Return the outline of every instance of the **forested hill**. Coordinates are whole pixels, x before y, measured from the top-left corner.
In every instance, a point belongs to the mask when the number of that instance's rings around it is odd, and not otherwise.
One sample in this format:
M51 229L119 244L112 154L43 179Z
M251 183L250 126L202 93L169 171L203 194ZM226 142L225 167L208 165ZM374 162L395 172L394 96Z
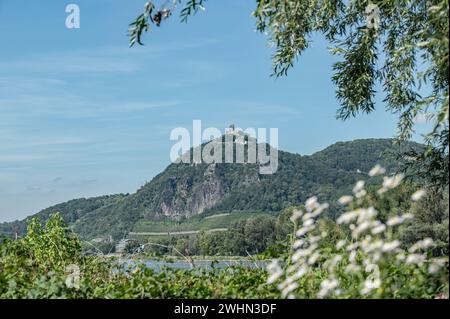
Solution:
M417 149L423 146L413 142L398 144L393 144L393 139L359 139L349 142L338 142L312 155L312 158L316 158L330 167L350 171L360 170L362 172L367 172L376 164L382 164L389 172L398 168L398 156L406 152L412 148Z
M75 199L49 207L23 220L6 223L0 223L0 233L11 237L17 232L20 234L24 234L27 226L27 221L33 217L36 217L42 221L45 222L52 213L59 212L61 213L64 219L68 224L73 225L78 220L88 213L96 210L102 207L107 207L115 204L128 195L118 194L116 195L109 195L97 197Z
M115 195L84 199L77 199L48 208L34 215L43 220L47 219L50 213L58 211L77 233L85 238L110 235L118 239L131 230L139 220L181 220L201 214L205 215L237 211L278 212L284 208L302 203L309 197L315 195L321 200L333 202L343 194L348 193L357 179L368 179L367 172L377 163L387 167L389 173L398 169L399 165L397 158L399 154L411 148L419 148L420 144L408 143L402 146L394 145L392 139L365 139L336 143L317 153L306 156L280 151L278 171L272 175L260 175L257 164L172 164L133 194L129 195ZM0 224L0 233L11 235L15 232L23 233L27 220ZM331 213L336 212L332 205Z

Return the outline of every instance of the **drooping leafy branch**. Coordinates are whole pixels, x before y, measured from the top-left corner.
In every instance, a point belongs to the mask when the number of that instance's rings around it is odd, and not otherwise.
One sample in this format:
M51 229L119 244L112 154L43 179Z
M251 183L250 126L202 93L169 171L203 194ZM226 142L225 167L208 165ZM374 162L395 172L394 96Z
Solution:
M130 41L129 42L130 47L134 46L136 43L143 45L141 38L143 32L147 32L151 30L151 24L159 27L164 19L165 20L171 16L173 11L175 11L178 5L184 1L180 0L173 0L171 1L165 1L160 7L160 9L156 9L156 4L152 1L146 2L144 6L144 12L137 17L130 25L129 32ZM188 0L185 6L181 9L180 14L181 22L187 22L188 18L198 12L199 10L204 9L203 5L207 0Z
M257 20L258 31L267 32L270 41L275 45L274 64L274 76L286 75L298 56L308 47L313 33L322 33L330 41L332 53L341 56L341 60L335 63L333 80L336 85L336 95L341 104L337 118L346 119L361 112L370 113L375 109L374 97L379 85L385 93L385 100L388 110L399 115L398 129L401 139L409 139L413 131L415 118L419 115L431 111L429 115L434 124L433 134L448 129L448 1L364 1L288 0L258 0L258 6L254 14ZM428 93L422 86L428 82L432 92Z

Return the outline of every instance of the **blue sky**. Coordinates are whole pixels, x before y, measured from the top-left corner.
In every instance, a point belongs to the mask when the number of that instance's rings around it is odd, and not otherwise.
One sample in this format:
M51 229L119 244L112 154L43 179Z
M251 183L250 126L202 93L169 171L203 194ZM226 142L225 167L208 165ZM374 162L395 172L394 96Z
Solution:
M338 106L331 81L333 57L327 52L327 44L319 37L315 37L312 46L301 58L287 78L275 79L271 77L271 51L262 35L255 32L254 19L250 16L256 1L248 0L208 1L206 12L201 12L186 24L180 24L175 16L160 28L145 36L145 47L128 48L126 33L129 23L143 8L144 0L115 1L111 0L48 1L0 0L0 38L2 42L0 53L0 222L25 217L53 204L75 198L134 191L169 164L169 152L174 142L169 140L170 131L176 127L191 128L193 119L201 119L204 127L226 128L232 122L241 127L279 128L279 144L281 149L300 154L310 154L338 141L374 137L392 137L395 133L395 118L384 111L384 105L379 101L377 113L343 122L334 119ZM65 6L70 3L78 4L81 11L81 29L65 28Z

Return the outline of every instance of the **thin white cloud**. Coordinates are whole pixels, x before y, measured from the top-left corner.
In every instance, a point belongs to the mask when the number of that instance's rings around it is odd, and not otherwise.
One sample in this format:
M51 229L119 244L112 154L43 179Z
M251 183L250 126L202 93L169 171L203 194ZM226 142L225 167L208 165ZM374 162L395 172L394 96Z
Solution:
M44 154L0 154L0 162L16 162L33 161L47 159L49 158L49 156Z
M41 118L44 116L74 118L93 117L113 117L120 113L146 111L153 109L158 109L180 105L181 101L174 100L152 101L123 101L111 103L103 101L97 101L67 92L61 92L57 93L44 95L42 94L23 94L12 97L0 98L0 110L5 121L6 117L16 118L21 117L26 118L38 116Z
M117 56L106 55L93 52L87 52L76 54L69 52L61 52L63 53L50 54L43 56L39 56L32 58L22 58L4 63L0 63L0 68L4 72L26 72L28 75L30 72L49 73L53 74L58 73L62 74L73 73L93 74L98 73L118 73L135 71L139 69L139 64L131 59L123 57Z
M0 69L4 72L26 72L28 75L30 72L60 74L66 75L71 73L82 74L123 73L135 72L142 69L144 62L172 52L178 53L185 50L196 49L218 43L218 39L192 39L194 40L183 42L170 42L163 45L152 45L131 48L125 47L106 47L65 51L54 52L43 55L23 56L7 62L0 63Z

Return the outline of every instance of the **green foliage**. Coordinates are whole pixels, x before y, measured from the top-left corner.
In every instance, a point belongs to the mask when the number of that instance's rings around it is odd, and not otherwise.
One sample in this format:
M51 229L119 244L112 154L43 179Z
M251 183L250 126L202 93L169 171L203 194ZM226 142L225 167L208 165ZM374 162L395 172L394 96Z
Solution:
M181 21L186 23L189 17L190 16L195 14L199 11L197 10L204 8L203 6L206 1L207 0L188 0L185 6L181 11L180 13ZM183 1L179 0L180 4Z
M173 221L169 220L165 221L161 221L141 220L134 225L133 232L143 232L166 233L189 231L199 231L203 230L206 231L214 229L224 229L229 227L233 222L259 216L264 216L269 215L268 213L252 212L240 211L242 212L226 213L219 213L211 215L207 215L203 214L179 221Z
M435 243L433 250L433 255L438 256L448 256L449 252L449 196L448 189L443 193L433 193L431 189L426 197L421 201L415 204L411 209L416 219L403 229L400 237L402 241L410 245L422 238L428 237L433 239Z
M352 201L340 200L347 210L335 221L319 218L328 205L319 203L316 197L308 199L305 209L295 210L290 219L296 223L294 239L291 243L291 252L282 258L282 264L275 260L268 267L270 274L267 283L276 283L282 297L293 298L425 298L448 297L448 255L436 257L436 251L442 245L423 232L415 235L413 240L407 237L403 231L415 231L407 221L416 222L414 212L423 197L415 195L403 200L399 203L409 202L402 207L391 205L394 200L400 198L412 188L407 186L396 193L398 183L389 183L384 179L383 186L373 193L364 189L364 184L358 183L353 190Z
M123 265L114 259L82 254L81 243L65 225L60 214L51 215L43 227L36 219L30 221L26 236L15 241L7 240L0 243L0 298L273 298L286 297L285 288L280 292L273 283L266 283L267 274L265 270L257 268L232 267L225 269L199 270L183 270L165 269L157 273L144 265L134 263ZM383 298L433 298L442 296L448 289L448 272L441 266L440 271L430 271L435 260L417 261L409 263L399 262L399 256L406 252L398 247L386 249L380 260L376 250L392 244L397 235L409 238L410 234L390 231L370 237L355 237L353 228L347 229L328 219L317 220L316 226L305 235L302 230L300 238L313 244L320 236L320 254L315 262L309 262L309 270L300 277L295 277L296 285L290 288L295 297L316 298L325 286L324 282L331 275L339 279L339 289L331 288L320 297L352 298L356 297ZM303 207L285 209L276 220L268 215L236 221L228 232L207 240L191 238L202 249L219 249L222 245L256 252L267 249L265 255L280 257L279 249L284 250L281 256L287 267L294 265L303 254L297 254L299 247L295 240L299 233L299 227L309 227L304 215L291 220L292 215ZM387 216L403 213L403 208L395 210L395 201L411 192L408 186L397 192L390 190L377 202L370 190L363 200L352 204L351 209L374 204L380 211L380 221L385 222ZM351 273L348 268L349 262L353 265L366 266L377 263L376 279L370 275L373 269ZM428 203L409 205L409 210L414 209L418 215L421 211L426 216ZM184 239L172 237L173 244L179 251L185 247ZM320 205L313 206L309 200L306 206L311 216L315 216L315 211ZM404 256L424 257L422 248ZM363 293L366 280L377 287ZM346 242L344 246L336 246L343 238ZM375 284L377 278L382 278L382 285ZM437 259L435 266L442 265L442 259ZM447 227L448 225L448 205L439 208L447 209ZM290 254L289 246L293 246L294 255ZM350 245L357 253L353 257ZM365 223L363 219L358 222L359 226ZM375 250L366 249L375 245ZM287 270L290 277L294 272ZM394 255L387 253L392 250ZM382 240L380 247L378 240Z
M175 11L177 5L183 2L182 0L171 1L171 5L164 4L158 11L153 1L146 2L144 6L144 12L137 17L129 26L128 34L130 38L129 43L130 47L134 46L137 43L143 45L141 38L143 32L147 32L151 30L151 25L160 26L162 21L171 16L173 11ZM199 10L204 8L203 5L207 0L187 0L185 6L181 9L180 14L181 22L187 22L189 17L197 13Z
M392 139L357 139L350 143L346 142L338 142L314 154L315 158L323 162L330 167L347 171L354 171L359 170L364 173L368 173L376 164L383 166L388 172L393 173L397 171L404 166L398 163L404 163L403 157L410 152L423 152L424 146L420 144L411 142L403 144L396 144Z
M301 207L290 207L285 209L279 214L275 224L275 230L276 240L278 241L282 241L290 239L290 237L294 232L295 228L295 224L290 219L294 211L298 209L301 209Z
M3 234L13 239L16 232L20 236L21 236L26 234L27 226L32 218L37 218L39 222L44 223L48 220L52 213L59 212L64 221L72 227L84 219L89 219L90 213L102 207L115 205L129 195L118 194L116 195L111 195L89 198L74 199L67 202L55 205L41 211L36 214L21 221L17 221L9 223L0 223L0 234ZM77 233L83 236L85 233Z
M170 238L160 238L156 240L150 237L140 242L144 243L147 241L157 245L150 245L146 251L152 255L158 256L170 254L178 256L179 252L185 252L189 255L206 256L254 256L264 259L278 257L286 255L289 250L288 248L292 243L295 224L290 220L292 213L301 207L289 207L281 212L276 218L270 215L264 214L237 220L231 224L227 231L217 232L209 232L201 231L198 235L184 236L173 236ZM343 234L339 226L329 219L323 219L319 226L322 230L330 233L329 240L330 245L336 243L335 237ZM178 252L171 251L170 247L176 247ZM162 250L161 246L165 246Z
M34 263L34 266L48 270L60 271L68 265L80 260L81 243L65 226L60 214L51 215L43 228L37 219L32 219L28 226L27 235L22 241L23 246L25 247Z
M141 41L142 32L150 30L150 26L149 21L154 22L152 15L153 11L155 7L153 3L149 2L144 5L144 12L136 18L137 19L130 24L129 34L130 38L130 47L132 47L136 42L141 45L144 45Z
M273 217L261 215L261 216L235 221L226 232L204 233L199 234L196 239L196 244L198 248L197 254L210 256L217 255L221 256L230 255L246 256L261 253L268 247L275 243L275 221Z
M196 271L166 269L158 274L143 265L136 265L131 267L123 267L116 261L82 254L80 242L63 223L59 215L52 215L43 228L35 219L30 222L27 235L23 238L15 241L5 241L0 244L0 298L247 298L272 298L276 296L275 288L265 283L266 272L262 269L232 268L224 270Z
M403 169L407 175L411 176L413 179L420 180L420 183L429 188L440 189L445 189L449 184L449 160L448 147L449 139L448 130L435 134L432 138L428 138L428 142L429 146L423 151L421 152L412 149L405 153L405 164ZM430 146L434 141L439 141L435 143L438 146Z
M109 285L103 285L95 291L95 297L120 298L220 298L274 298L277 294L274 287L265 283L265 271L240 268L193 273L192 271L167 269L159 273L155 273L150 269L143 267L136 267L129 277L121 276Z
M50 293L62 293L61 286L56 285L54 276L64 273L68 265L80 263L83 259L81 252L81 246L80 242L65 226L59 214L51 215L44 227L41 226L37 219L32 219L29 224L27 236L16 241L5 241L0 246L0 296L13 297L22 294L27 297L31 298L39 291L45 294L44 282L49 284ZM34 283L33 290L25 287L31 283Z
M296 59L309 45L312 34L318 32L324 35L333 46L332 52L343 58L334 65L335 74L332 79L336 85L336 96L342 104L337 117L344 119L362 112L369 113L375 109L374 98L377 85L382 85L388 109L399 115L399 136L404 139L410 138L413 130L415 116L435 108L430 114L434 124L432 134L448 131L448 79L449 74L448 55L448 1L367 1L363 0L350 2L340 1L330 1L260 0L254 14L257 20L258 30L269 33L269 40L275 44L274 65L274 75L285 75ZM429 95L422 97L423 91L420 86L428 82L433 90ZM421 65L425 67L424 71L418 70Z
M398 239L406 246L411 245L423 238L430 238L434 240L433 254L436 256L448 256L449 236L448 227L449 221L448 190L437 190L430 187L427 191L427 195L420 202L412 202L410 199L413 193L418 190L419 184L409 181L402 184L386 193L381 197L377 195L377 189L375 185L369 185L367 188L368 194L359 205L363 204L367 206L373 206L378 212L378 218L383 222L393 215L401 215L407 213L412 213L415 217L413 221L407 222L404 226L399 228L397 232ZM355 208L355 202L350 207Z

